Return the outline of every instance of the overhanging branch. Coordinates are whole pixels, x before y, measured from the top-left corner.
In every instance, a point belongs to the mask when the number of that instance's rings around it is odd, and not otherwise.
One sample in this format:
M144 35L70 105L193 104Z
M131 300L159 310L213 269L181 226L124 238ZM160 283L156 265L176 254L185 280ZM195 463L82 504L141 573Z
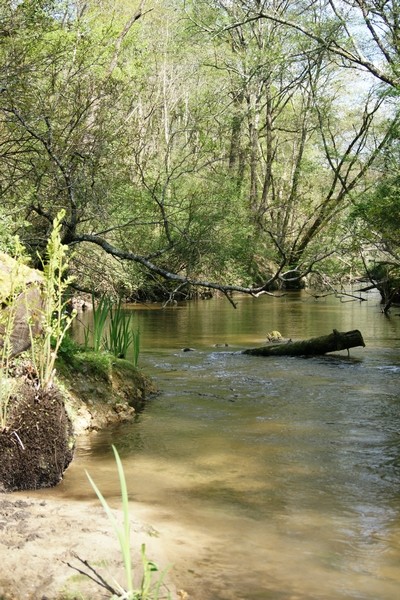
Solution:
M178 284L189 285L196 287L201 287L219 291L226 295L232 292L242 293L252 295L256 297L262 294L275 295L267 290L276 279L276 274L265 282L262 286L254 287L249 287L233 285L225 285L210 281L198 279L193 279L180 274L171 272L157 265L147 258L129 251L123 250L111 244L106 240L98 236L90 234L82 234L80 235L75 235L72 244L75 244L84 242L96 245L101 248L108 254L116 258L133 262L139 264L152 273L158 275L167 280L175 282Z

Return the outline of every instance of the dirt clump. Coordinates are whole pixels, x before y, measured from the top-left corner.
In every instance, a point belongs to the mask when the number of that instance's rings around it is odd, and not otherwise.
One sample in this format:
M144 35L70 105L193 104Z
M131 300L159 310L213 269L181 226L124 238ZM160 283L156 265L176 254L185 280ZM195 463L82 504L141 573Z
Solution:
M35 381L20 377L8 405L7 425L0 433L0 491L7 491L35 489L56 486L61 480L65 470L73 458L74 442L72 423L66 411L63 396L55 385L49 390L37 389Z
M76 436L99 430L111 425L135 419L135 413L142 409L147 398L157 392L150 379L128 361L94 353L77 353L68 363L60 361L57 365L60 372L53 385L49 390L40 389L34 368L29 360L17 360L10 373L13 384L12 392L7 409L6 427L0 430L0 492L6 492L53 487L61 481L64 473L73 458Z

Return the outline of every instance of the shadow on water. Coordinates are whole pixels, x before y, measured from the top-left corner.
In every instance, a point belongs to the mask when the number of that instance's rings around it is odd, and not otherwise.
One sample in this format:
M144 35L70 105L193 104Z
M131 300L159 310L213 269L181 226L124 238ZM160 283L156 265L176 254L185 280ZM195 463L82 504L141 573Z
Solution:
M150 401L134 423L102 432L83 443L77 459L56 494L83 497L91 492L83 480L83 467L87 467L109 498L118 496L110 444L115 443L120 451L134 501L153 507L154 524L169 535L177 578L194 600L338 600L348 598L364 600L398 600L400 585L400 399L399 388L400 356L399 345L400 319L383 320L376 303L340 304L331 300L316 304L298 294L282 301L242 298L235 312L228 303L215 300L167 310L134 309L144 338L140 366L155 379L162 393ZM248 357L239 350L262 343L266 332L274 329L298 339L326 334L333 329L361 329L368 347L333 355L311 358ZM195 352L182 352L183 347L194 347ZM215 344L227 344L228 348L214 348Z

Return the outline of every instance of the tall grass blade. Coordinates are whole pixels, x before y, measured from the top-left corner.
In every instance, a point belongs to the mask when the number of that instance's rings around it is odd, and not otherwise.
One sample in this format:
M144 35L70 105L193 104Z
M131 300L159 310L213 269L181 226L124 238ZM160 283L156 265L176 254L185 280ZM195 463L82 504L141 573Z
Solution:
M122 464L116 447L112 445L113 450L117 466L121 492L123 512L124 535L123 536L124 545L122 549L125 571L127 582L128 590L133 590L132 570L132 566L130 548L130 529L129 506L129 500L125 476Z
M133 334L133 363L136 368L138 365L139 356L140 352L140 331L138 328Z
M123 311L121 299L115 308L110 308L110 325L108 335L106 339L106 346L107 350L117 357L120 358L126 358L129 350L131 346L134 346L135 338L131 323L132 319L132 315L128 315Z
M102 350L104 343L104 333L106 322L111 310L111 302L109 298L104 294L100 299L98 303L95 302L94 295L92 295L93 315L93 348L95 352L99 352Z
M118 540L124 565L126 584L125 590L118 584L118 595L114 594L110 600L159 600L161 587L164 586L164 579L167 569L160 573L158 580L154 584L153 579L154 572L158 572L158 568L156 564L147 558L144 543L141 547L141 554L143 574L139 589L134 589L131 554L130 537L129 500L125 475L122 463L116 447L112 446L116 462L120 487L122 504L123 520L122 527L118 522L103 495L87 471L86 474L90 483L101 503L111 523ZM166 598L170 598L168 591Z
M112 446L116 460L120 484L123 512L123 528L120 527L110 507L99 489L89 474L90 473L86 473L88 478L108 517L117 536L123 560L124 566L127 589L128 594L133 592L132 566L130 544L130 535L129 504L126 482L121 461L116 448Z

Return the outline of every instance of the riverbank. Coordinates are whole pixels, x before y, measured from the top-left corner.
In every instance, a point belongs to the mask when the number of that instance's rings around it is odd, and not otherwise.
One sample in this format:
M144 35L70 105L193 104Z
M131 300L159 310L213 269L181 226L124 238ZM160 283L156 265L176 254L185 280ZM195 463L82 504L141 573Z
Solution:
M98 600L110 598L110 593L76 571L72 566L88 571L77 558L88 561L112 586L116 581L124 585L124 574L119 546L111 524L97 500L92 502L71 500L49 499L45 491L26 493L0 494L0 563L2 567L0 575L0 599L5 600ZM171 564L171 557L166 550L166 542L161 533L145 521L146 509L142 507L140 520L136 519L133 511L131 521L131 532L133 564L140 565L140 546L145 543L147 556L157 564L161 570ZM177 593L168 574L165 580L172 599L188 597L182 592ZM121 523L122 517L120 509L112 509L115 516ZM141 570L136 569L139 582Z
M115 588L116 581L125 587L123 561L117 538L110 521L93 492L93 501L57 497L59 487L26 492L0 493L0 600L97 600L109 598L112 594L75 569L91 572L81 561L86 561L108 582ZM72 361L58 363L60 374L59 382L76 435L81 436L117 423L132 420L148 396L157 392L151 380L127 361L116 359L109 356L84 353L75 355ZM142 574L140 548L145 543L147 557L156 563L162 571L172 562L166 551L164 538L147 520L147 509L142 505L139 518L132 502L131 535L132 557L139 589ZM172 598L184 598L185 594L177 595L168 575L164 598L168 590ZM123 520L122 510L114 508L114 516L120 524ZM120 505L120 500L114 499L116 507ZM154 582L158 580L159 573L155 573Z
M77 436L106 428L112 425L132 420L137 412L141 410L149 398L158 392L151 379L129 361L116 358L110 354L78 351L68 356L59 357L57 363L58 382L63 386L66 406L72 422L74 431Z

